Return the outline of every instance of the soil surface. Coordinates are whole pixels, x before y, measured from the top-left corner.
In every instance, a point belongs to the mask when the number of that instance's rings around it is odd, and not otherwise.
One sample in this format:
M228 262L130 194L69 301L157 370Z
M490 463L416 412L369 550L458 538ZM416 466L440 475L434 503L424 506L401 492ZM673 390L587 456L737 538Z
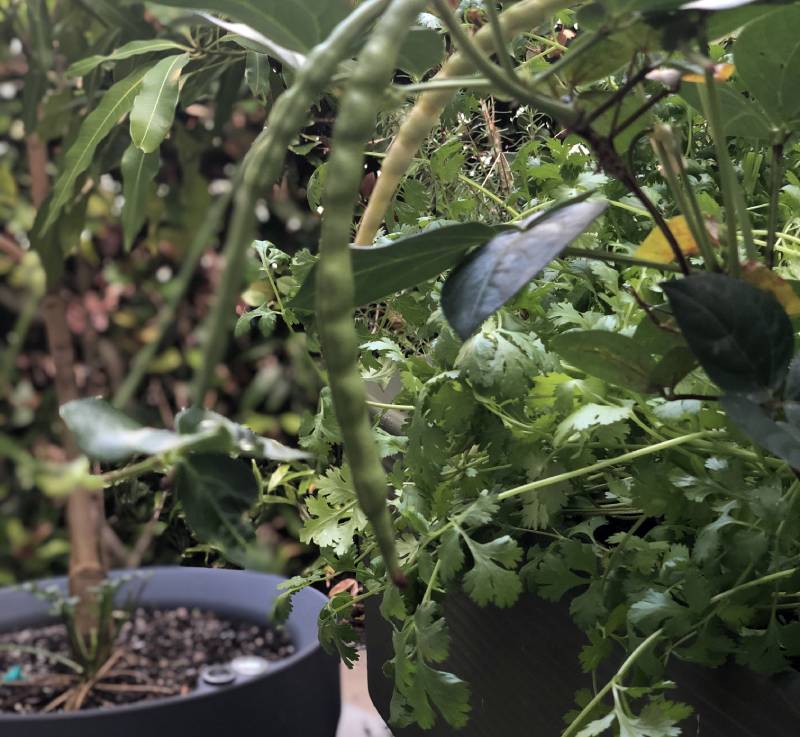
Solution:
M188 693L196 688L202 667L227 663L238 656L255 655L274 661L290 656L295 649L285 632L267 625L223 620L213 613L194 609L181 608L172 610L136 610L122 626L108 672L86 696L82 708L110 707L145 700ZM0 635L0 712L30 713L62 710L58 700L80 683L69 668L46 657L45 652L69 656L65 626L59 624ZM22 646L27 649L16 651L4 649L9 644Z

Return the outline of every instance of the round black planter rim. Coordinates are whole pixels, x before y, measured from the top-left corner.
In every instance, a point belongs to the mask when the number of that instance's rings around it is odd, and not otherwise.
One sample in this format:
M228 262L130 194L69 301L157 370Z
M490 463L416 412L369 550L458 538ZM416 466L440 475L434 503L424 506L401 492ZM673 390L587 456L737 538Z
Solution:
M41 724L88 721L100 714L126 715L150 709L167 708L176 704L188 705L193 701L213 699L219 695L213 691L195 691L182 695L159 698L106 708L94 708L71 712L20 714L0 713L0 728L4 724L23 724L28 721L35 721ZM327 603L327 598L320 592L307 587L296 594L292 613L286 623L286 627L297 649L293 654L279 660L271 661L269 669L263 674L245 682L225 687L227 691L241 690L255 682L264 682L277 677L294 666L316 654L321 648L316 635L298 646L298 637L302 628L296 620L298 612L304 607L311 608L317 613ZM142 591L142 604L147 607L147 577L172 576L199 576L211 578L234 576L243 579L247 577L262 587L265 593L277 590L277 585L288 579L274 574L226 569L196 568L173 566L157 566L131 570L116 570L109 573L109 578L141 574L146 577ZM0 633L14 632L13 614L3 617L2 611L3 595L26 593L12 587L0 588ZM65 588L67 578L59 577L31 582L42 587L55 585ZM46 613L46 603L42 602L42 624L52 623L58 620ZM190 607L199 606L190 600L180 606ZM203 604L204 608L219 614L212 605ZM265 617L269 612L265 606ZM32 625L24 624L22 628Z

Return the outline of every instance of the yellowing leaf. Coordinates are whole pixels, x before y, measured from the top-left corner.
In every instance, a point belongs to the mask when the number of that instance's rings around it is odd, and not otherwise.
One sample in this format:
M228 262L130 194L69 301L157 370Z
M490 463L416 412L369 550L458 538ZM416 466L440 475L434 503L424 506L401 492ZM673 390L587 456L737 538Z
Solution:
M800 297L789 283L763 264L756 262L749 262L744 265L742 273L744 280L758 288L773 294L789 316L794 317L800 315Z
M660 228L654 227L639 247L634 253L635 257L658 263L670 263L674 258L674 253L669 243ZM692 255L698 253L698 247L687 222L683 216L677 216L667 220L667 225L674 236L683 254Z
M716 82L724 82L731 78L735 70L734 64L722 63L715 65L714 78ZM681 81L700 84L705 84L705 76L701 74L695 74L691 73L683 76Z

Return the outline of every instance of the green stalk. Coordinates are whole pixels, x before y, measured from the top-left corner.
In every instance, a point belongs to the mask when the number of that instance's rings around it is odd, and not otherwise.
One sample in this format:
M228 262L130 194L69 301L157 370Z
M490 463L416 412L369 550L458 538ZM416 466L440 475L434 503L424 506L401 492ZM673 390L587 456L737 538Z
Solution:
M371 526L388 571L397 585L404 585L405 579L397 558L394 527L387 505L387 483L372 429L367 404L367 395L358 364L359 342L353 319L354 281L349 247L358 193L363 174L364 144L373 133L385 90L391 82L401 45L417 16L426 7L426 0L394 0L380 19L359 56L357 64L342 97L334 128L323 198L324 209L316 279L316 316L322 352L327 368L334 406L359 503Z
M593 464L571 471L564 472L548 478L538 480L501 492L498 496L498 500L505 500L532 491L547 487L561 482L588 475L596 471L635 460L639 458L666 450L673 447L712 435L714 431L699 431L674 438L620 455L616 457L602 460Z
M572 737L591 713L603 700L611 690L617 686L642 654L648 650L663 634L663 629L659 629L653 633L640 644L621 665L617 672L595 695L591 700L563 732L561 737Z
M233 215L223 251L225 264L215 302L204 326L204 358L195 375L192 390L193 405L201 406L212 381L214 373L228 346L230 329L234 316L234 306L240 288L247 251L251 244L255 228L254 205L259 191L278 180L282 171L286 151L305 124L309 109L323 93L341 61L349 57L352 46L388 4L390 0L365 0L336 27L327 38L310 52L303 66L297 71L293 85L278 98L271 111L265 128L253 144L244 161L242 180L235 193Z
M675 264L668 263L668 264L652 262L629 255L597 250L583 249L572 247L567 247L562 253L562 255L585 258L613 263L619 263L646 268L651 268L662 271L681 273L680 267Z
M707 269L711 271L718 271L718 265L708 235L699 205L684 176L685 170L683 166L682 155L670 127L665 125L657 125L652 136L652 140L658 157L661 162L665 177L680 210L687 222L700 251Z
M578 120L579 114L574 105L562 102L555 98L535 92L520 82L516 75L509 77L488 58L466 33L451 9L447 0L432 0L460 52L466 56L478 71L495 84L498 89L556 119L565 126L570 126Z
M506 45L497 9L495 4L495 0L485 0L483 4L489 19L496 54L509 79L519 81L513 64L510 56L506 50Z
M779 213L779 197L784 174L783 151L783 142L772 144L770 166L770 194L766 246L766 263L771 269L775 264L775 244Z
M736 201L735 190L738 185L730 158L723 127L721 109L716 84L713 65L707 65L705 72L705 84L701 87L700 92L705 114L709 124L717 156L724 209L726 214L726 236L728 252L727 265L730 276L739 276L741 270L739 260L737 237Z

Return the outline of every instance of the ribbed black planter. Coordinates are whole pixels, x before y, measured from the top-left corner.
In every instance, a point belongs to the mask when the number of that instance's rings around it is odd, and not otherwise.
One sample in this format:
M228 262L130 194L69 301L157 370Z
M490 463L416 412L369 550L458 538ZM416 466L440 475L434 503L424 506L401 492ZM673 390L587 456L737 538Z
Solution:
M340 710L338 661L322 651L317 638L317 617L326 597L310 588L295 595L293 612L286 625L297 650L292 656L274 663L264 675L230 685L139 704L67 714L14 716L0 713L0 735L4 737L220 737L235 735L262 737L335 737ZM250 572L195 568L155 568L143 570L146 582L137 603L148 608L198 607L235 620L263 622L277 594L282 577ZM0 591L0 633L50 623L46 604L23 592L6 589ZM63 578L40 583L66 586ZM142 584L138 580L132 584L138 592ZM124 585L119 593L123 600L126 594Z
M562 716L574 707L574 694L579 688L592 686L578 666L578 653L587 640L571 621L566 606L549 603L529 594L511 609L481 608L462 595L449 595L443 604L451 634L450 657L443 667L471 683L472 707L470 723L460 732L441 724L426 732L415 727L393 730L394 737L518 737L523 734L538 737L559 737L565 726ZM798 737L800 733L800 673L770 679L737 666L711 669L674 661L667 675L680 685L669 697L692 704L696 712L683 727L683 737ZM370 698L387 721L392 685L382 672L382 665L393 656L390 625L379 614L377 604L370 602L367 611L367 654Z

